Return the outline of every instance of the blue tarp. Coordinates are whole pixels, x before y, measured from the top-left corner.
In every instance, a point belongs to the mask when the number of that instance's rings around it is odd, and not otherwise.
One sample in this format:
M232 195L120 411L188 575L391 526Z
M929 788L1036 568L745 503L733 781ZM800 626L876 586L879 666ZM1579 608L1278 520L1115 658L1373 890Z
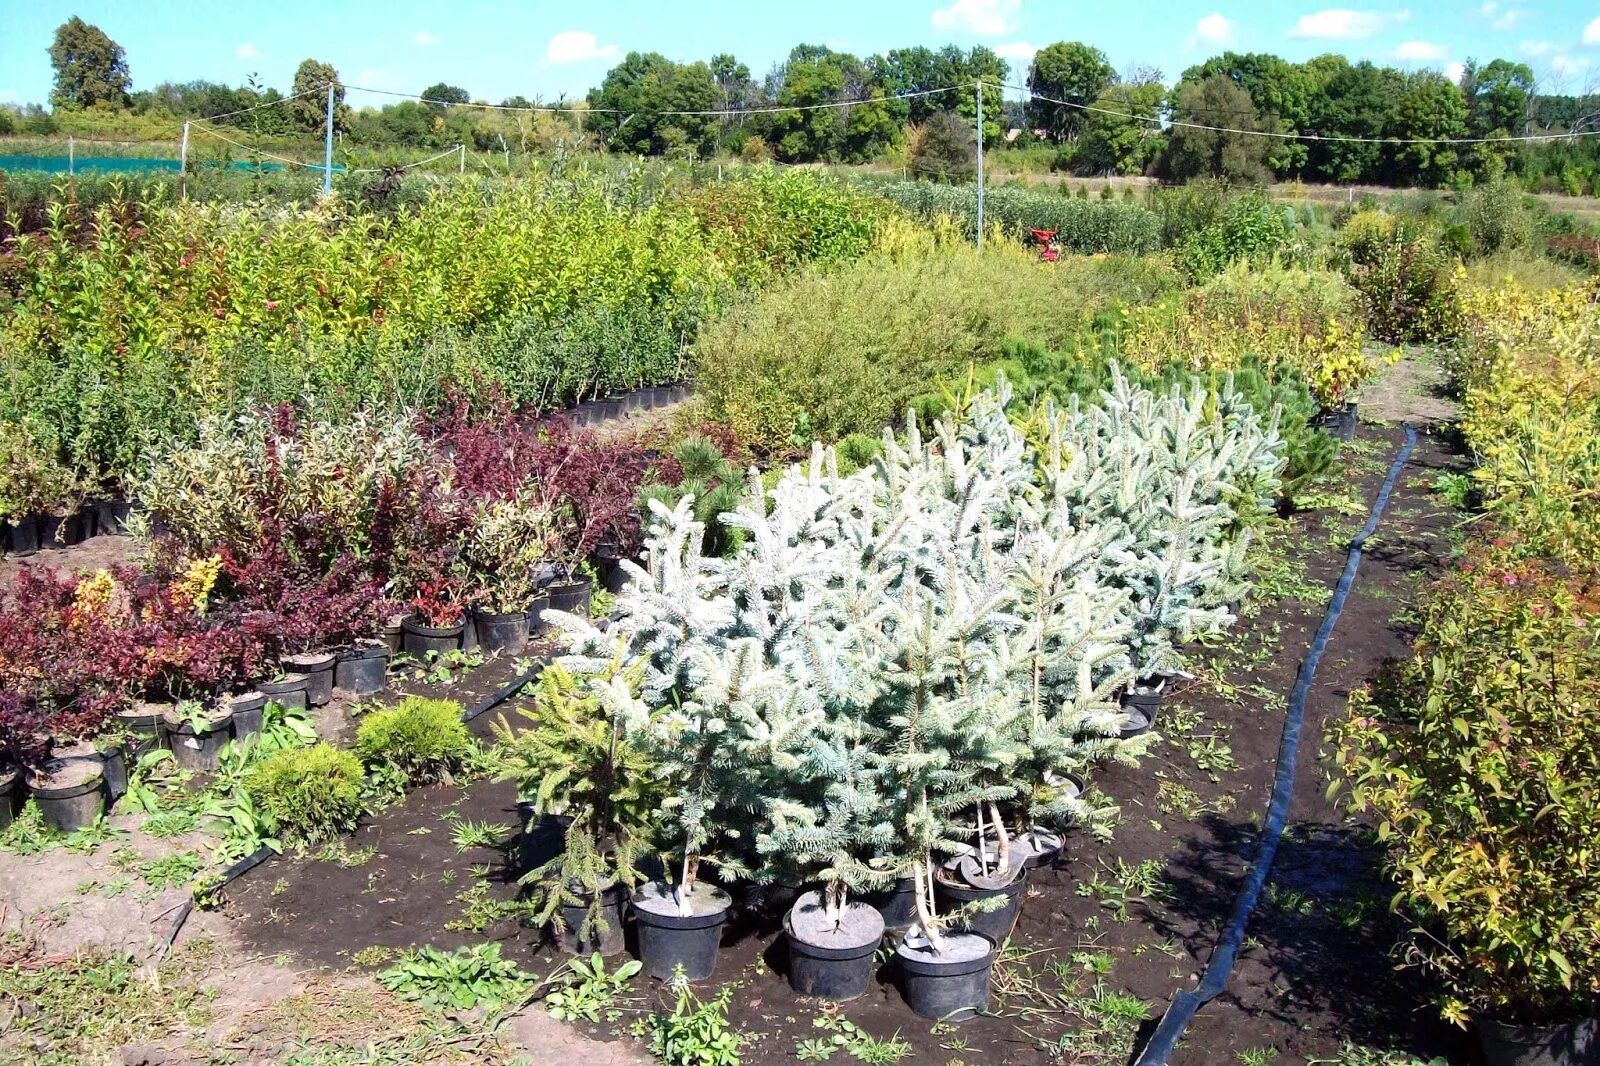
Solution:
M74 172L121 173L178 172L180 168L179 159L94 156L77 157L71 165ZM67 174L69 169L68 156L36 156L0 155L0 171L24 171ZM197 164L202 168L225 166L231 169L253 171L258 167L255 162L246 160L226 163L204 162ZM263 171L275 172L284 170L286 165L264 160L259 166ZM334 172L343 172L346 168L341 164L333 164ZM307 168L320 172L321 166Z

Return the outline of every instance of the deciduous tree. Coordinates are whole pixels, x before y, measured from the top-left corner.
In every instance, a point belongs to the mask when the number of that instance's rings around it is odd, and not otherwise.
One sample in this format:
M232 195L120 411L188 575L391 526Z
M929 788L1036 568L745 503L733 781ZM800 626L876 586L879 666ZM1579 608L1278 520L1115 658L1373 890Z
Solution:
M84 108L98 106L127 107L131 79L124 49L99 28L74 16L56 29L49 55L56 75L50 101L55 107Z

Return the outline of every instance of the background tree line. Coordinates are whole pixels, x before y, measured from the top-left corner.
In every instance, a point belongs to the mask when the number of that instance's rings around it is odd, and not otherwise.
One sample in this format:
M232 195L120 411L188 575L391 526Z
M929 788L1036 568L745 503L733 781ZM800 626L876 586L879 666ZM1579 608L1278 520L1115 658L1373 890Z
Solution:
M1270 54L1226 52L1183 71L1171 87L1153 67L1117 73L1101 50L1081 42L1058 42L1039 51L1025 73L1011 74L1007 63L986 47L908 47L866 57L803 43L761 77L731 54L682 63L657 53L629 52L581 102L516 96L495 102L508 108L554 106L555 115L485 109L463 88L440 82L421 91L421 99L353 109L333 66L310 58L301 63L287 93L254 82L238 88L199 80L133 92L127 56L103 31L75 17L59 27L49 50L56 76L50 111L37 106L0 110L0 132L50 133L70 113L91 113L174 120L199 118L268 136L322 132L328 84L335 86L335 127L355 144L443 149L462 142L480 151L536 151L583 140L616 152L701 158L722 154L792 163L894 162L926 178L968 179L977 132L977 83L1025 82L1035 97L1024 102L989 92L982 135L988 148L1017 147L1056 170L1084 175L1149 174L1180 181L1197 177L1428 186L1466 185L1512 173L1530 184L1583 193L1600 177L1600 145L1580 138L1530 146L1510 139L1527 134L1591 130L1600 116L1600 96L1540 93L1529 66L1503 59L1468 64L1457 82L1430 70L1407 71L1329 53L1298 64ZM785 107L798 110L751 114L682 114Z

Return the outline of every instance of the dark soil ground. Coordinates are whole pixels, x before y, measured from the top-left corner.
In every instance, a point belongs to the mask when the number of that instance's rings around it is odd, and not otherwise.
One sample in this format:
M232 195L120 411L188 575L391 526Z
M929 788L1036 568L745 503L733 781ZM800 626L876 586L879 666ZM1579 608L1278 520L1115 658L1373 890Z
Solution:
M879 1040L904 1040L907 1062L952 1064L1124 1062L1160 1016L1173 992L1195 985L1257 841L1277 754L1287 695L1346 555L1403 436L1395 426L1363 426L1338 488L1307 497L1308 508L1287 521L1259 600L1229 637L1196 657L1196 679L1180 688L1164 710L1163 739L1138 768L1107 767L1092 781L1122 808L1110 842L1072 838L1059 866L1032 875L1018 926L996 973L993 1013L960 1026L930 1024L911 1015L886 977L868 996L834 1010L794 996L782 975L784 953L775 918L747 917L729 926L715 981L735 984L729 1019L746 1038L744 1063L794 1062L800 1042L828 1036L815 1020L838 1014ZM1367 835L1324 797L1328 781L1322 729L1354 690L1409 647L1416 594L1450 546L1456 519L1430 488L1439 473L1465 467L1439 437L1425 435L1405 471L1327 651L1308 705L1290 830L1226 994L1200 1010L1174 1063L1342 1061L1347 1045L1468 1061L1427 1007L1427 991L1396 970L1389 953L1396 932ZM514 898L518 822L512 784L484 782L465 788L435 786L372 818L333 859L290 857L267 862L231 889L227 917L237 939L252 950L329 968L382 966L395 950L426 944L450 948L497 938L508 955L533 972L547 973L562 961L535 931L491 914L487 902ZM639 995L620 1021L591 1031L601 1039L626 1040L629 1023L666 999L661 989L636 981ZM511 663L492 663L453 686L451 694L469 703L511 677ZM457 847L456 826L470 821L500 828L502 847ZM494 711L473 723L487 736Z

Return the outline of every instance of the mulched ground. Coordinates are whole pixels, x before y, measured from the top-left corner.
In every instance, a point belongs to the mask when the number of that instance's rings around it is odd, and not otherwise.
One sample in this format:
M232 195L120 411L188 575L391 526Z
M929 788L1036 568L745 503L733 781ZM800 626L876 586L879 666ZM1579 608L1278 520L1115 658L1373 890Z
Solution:
M935 1026L910 1014L888 980L838 1012L875 1037L909 1041L908 1063L1124 1062L1134 1041L1148 1034L1174 991L1194 986L1232 902L1264 813L1280 737L1285 698L1344 560L1347 540L1360 526L1402 438L1398 428L1363 426L1349 464L1357 515L1325 507L1292 517L1290 556L1304 563L1305 589L1279 578L1283 599L1261 605L1226 641L1197 657L1197 680L1180 690L1165 712L1170 735L1138 769L1107 768L1093 782L1121 805L1122 815L1110 843L1073 838L1060 866L1033 875L1012 945L997 977L993 1014L959 1026ZM1346 1043L1466 1059L1427 1005L1427 991L1393 968L1394 927L1366 835L1327 800L1322 723L1342 711L1348 693L1409 647L1414 596L1449 546L1456 520L1429 489L1439 472L1465 468L1444 440L1426 435L1405 472L1325 656L1308 709L1291 828L1227 993L1200 1011L1174 1063L1233 1063L1240 1052L1276 1050L1275 1064L1334 1060ZM419 790L345 841L345 862L289 857L267 863L231 888L228 914L241 940L256 950L334 968L348 967L362 950L432 944L446 949L499 938L506 954L534 972L547 972L561 961L534 931L503 922L481 931L459 926L476 898L507 899L516 892L510 859L518 849L457 848L449 816L516 830L515 793L509 782ZM730 1013L733 1026L750 1036L745 1063L794 1062L797 1044L824 1034L814 1024L822 1005L798 999L785 983L776 920L747 917L729 928L715 979L736 984ZM510 663L492 663L451 690L467 703L510 677ZM1146 1020L1115 1021L1129 1014L1117 993L1138 997ZM623 1039L626 1020L594 1034ZM474 724L485 735L492 713Z

